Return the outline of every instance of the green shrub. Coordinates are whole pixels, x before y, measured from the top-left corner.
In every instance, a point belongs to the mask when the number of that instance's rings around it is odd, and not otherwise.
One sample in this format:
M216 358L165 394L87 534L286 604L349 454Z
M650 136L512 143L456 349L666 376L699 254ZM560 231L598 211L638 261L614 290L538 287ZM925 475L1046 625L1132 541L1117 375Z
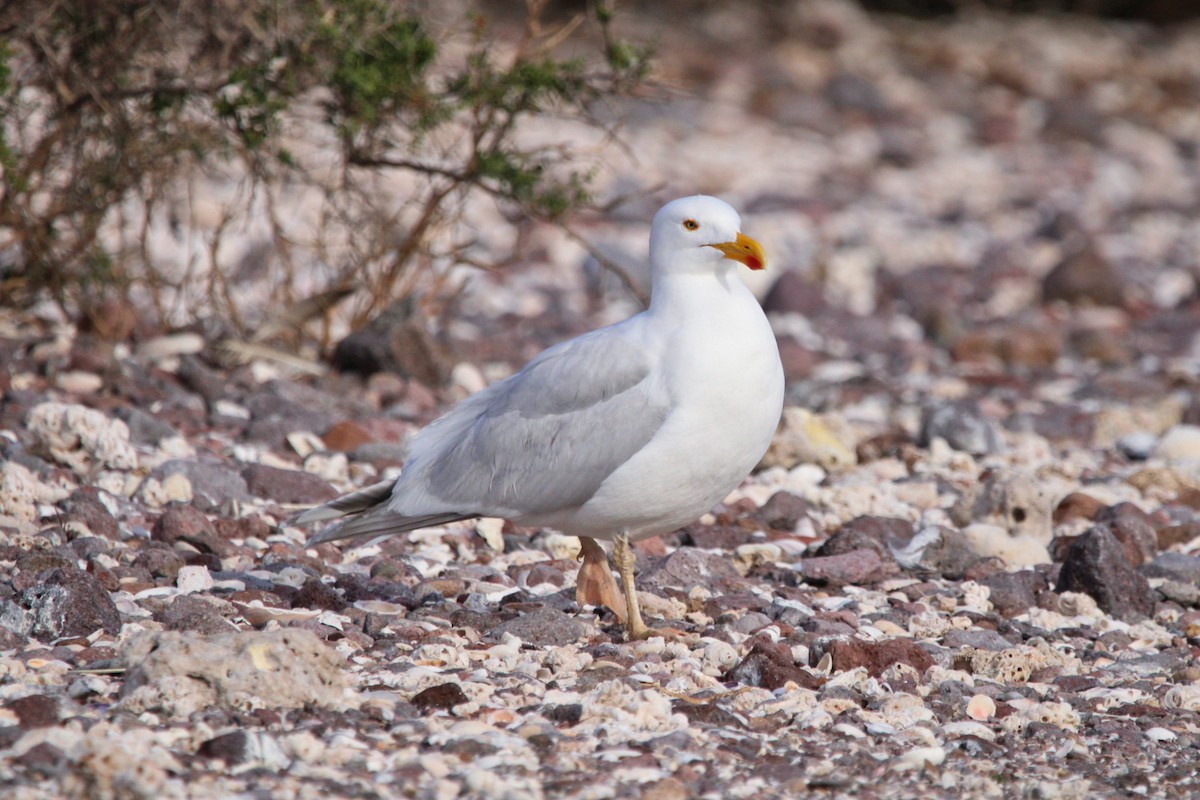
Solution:
M612 38L610 9L598 4L589 17L544 24L542 0L531 0L524 32L506 32L477 11L447 19L441 5L368 0L17 0L0 18L0 301L25 304L47 294L70 312L86 314L102 299L151 303L161 322L182 323L215 313L244 337L257 328L291 330L349 296L359 323L401 297L433 286L453 263L471 263L468 238L459 229L465 197L482 193L511 208L510 220L556 219L589 202L590 165L576 158L568 141L530 148L519 145L519 126L530 117L549 113L600 127L591 114L598 103L645 80L646 50ZM218 178L239 186L206 242L206 263L183 268L156 260L144 238L187 183ZM266 297L242 298L235 266L221 244L233 228L263 209L271 221L273 258L281 265ZM320 190L323 207L312 256L305 261L281 217L280 202L299 187ZM403 197L380 190L394 171L417 177ZM318 171L295 150L298 137L334 163ZM351 245L321 251L320 242L350 241ZM285 325L271 309L293 309Z

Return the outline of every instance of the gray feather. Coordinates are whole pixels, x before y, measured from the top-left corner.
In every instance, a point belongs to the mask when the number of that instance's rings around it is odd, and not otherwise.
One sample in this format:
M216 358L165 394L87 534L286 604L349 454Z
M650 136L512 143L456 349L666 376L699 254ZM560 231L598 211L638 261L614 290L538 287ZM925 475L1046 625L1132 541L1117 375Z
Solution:
M307 547L326 542L354 538L395 534L472 518L472 515L463 515L450 513L412 517L408 517L388 511L377 511L352 518L331 527L311 537L307 543Z
M515 517L542 514L581 505L593 496L607 477L645 446L661 426L670 409L665 398L656 396L650 383L651 366L642 349L603 329L549 349L519 372L466 400L413 440L412 455L388 508L400 514L452 510L487 516Z
M321 521L337 518L351 514L365 512L372 508L385 504L395 488L395 480L387 480L339 497L325 504L311 508L289 519L287 524L301 526Z

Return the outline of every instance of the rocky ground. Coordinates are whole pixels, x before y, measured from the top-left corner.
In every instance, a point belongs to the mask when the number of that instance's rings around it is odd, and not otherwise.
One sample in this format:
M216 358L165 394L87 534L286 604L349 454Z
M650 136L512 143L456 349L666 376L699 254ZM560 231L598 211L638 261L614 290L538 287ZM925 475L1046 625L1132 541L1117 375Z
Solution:
M352 550L304 547L305 533L283 524L294 510L395 473L411 433L456 399L516 367L546 344L627 313L635 303L552 232L526 267L471 281L441 342L459 363L445 387L393 372L299 378L268 361L227 368L214 344L191 332L142 334L121 343L72 327L48 307L0 310L0 791L11 798L454 797L1194 797L1200 790L1200 400L1200 165L1200 30L1093 21L983 16L927 22L865 16L850 4L707 7L676 27L643 19L660 37L662 91L627 107L629 153L604 178L612 192L662 184L586 231L616 259L635 265L652 211L667 196L704 190L730 198L773 258L763 296L778 334L790 385L785 425L760 470L710 515L679 533L639 544L639 587L649 614L681 634L627 644L610 615L574 605L574 539L489 521L422 531ZM405 338L386 331L362 343L385 350Z

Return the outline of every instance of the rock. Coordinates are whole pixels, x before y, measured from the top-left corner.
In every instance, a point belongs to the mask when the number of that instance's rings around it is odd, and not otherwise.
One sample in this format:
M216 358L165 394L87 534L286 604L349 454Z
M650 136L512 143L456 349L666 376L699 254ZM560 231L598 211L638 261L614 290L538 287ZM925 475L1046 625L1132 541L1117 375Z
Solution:
M1154 450L1154 455L1169 462L1178 463L1200 462L1200 425L1178 424L1168 430L1163 436Z
M754 535L754 530L736 525L704 525L697 523L688 526L680 531L682 545L708 550L735 550L740 546L751 541Z
M1072 492L1058 502L1052 516L1052 521L1054 525L1077 519L1094 520L1096 514L1105 507L1103 502L1083 492Z
M1095 242L1089 241L1081 250L1067 256L1044 277L1042 284L1042 302L1062 301L1073 304L1087 304L1120 307L1123 303L1122 282L1113 265Z
M757 636L752 642L750 651L733 667L722 676L723 681L732 681L745 685L760 687L773 691L781 688L790 680L805 689L817 689L823 682L821 678L796 665L790 650L786 645L773 643Z
M1037 605L1037 598L1040 593L1049 590L1049 583L1044 574L1034 570L1024 569L1012 572L1000 572L986 577L980 582L990 590L989 599L995 611L1003 617L1010 618L1018 615Z
M1149 514L1130 502L1123 502L1114 506L1103 508L1097 513L1093 521L1107 526L1123 547L1126 559L1134 567L1150 561L1158 554L1157 532Z
M855 453L837 438L823 418L803 408L790 406L784 409L779 427L771 444L757 468L764 469L777 466L790 469L800 464L814 464L828 471L833 471L851 466L855 463Z
M1069 591L1086 593L1092 597L1100 608L1110 615L1120 618L1152 615L1154 608L1154 597L1145 576L1134 569L1126 559L1122 545L1105 526L1095 526L1074 541L1062 566L1056 590L1061 593Z
M204 635L214 635L235 632L237 627L222 616L214 605L200 597L189 595L178 595L164 608L156 612L152 617L170 631L192 632Z
M6 703L6 708L15 715L21 728L26 729L50 727L57 725L60 720L60 704L58 699L51 695L43 694L34 694L11 700Z
M360 446L374 441L374 437L360 424L351 420L344 420L335 424L323 433L321 437L326 447L332 450L343 452L351 452Z
M952 449L978 456L986 455L998 452L1002 445L1000 437L994 425L982 417L974 403L961 401L929 407L924 411L917 445L928 448L935 438L942 438Z
M860 549L837 555L802 559L800 570L805 579L818 584L845 585L857 585L877 582L895 573L895 566L883 560L876 549Z
M110 512L101 498L101 490L86 485L72 493L61 505L63 513L60 524L75 537L95 536L115 541L121 539L117 521Z
M845 523L817 549L817 556L830 556L843 554L858 549L875 549L882 557L891 560L890 547L896 544L910 541L914 533L913 522L899 518L868 515L862 515Z
M294 628L271 631L243 631L199 638L193 635L171 631L142 633L124 642L120 656L128 671L121 692L121 706L132 713L157 712L181 720L196 712L216 707L241 711L258 708L299 708L312 705L343 709L357 704L357 696L350 694L342 667L343 659L308 630Z
M871 676L878 677L892 664L905 664L914 668L920 674L935 664L932 656L911 639L892 639L881 642L868 642L856 639L844 640L836 639L829 642L825 650L831 657L834 672L838 672L865 667Z
M1200 537L1200 520L1176 525L1171 525L1158 529L1156 533L1158 551L1164 550L1179 545L1186 545Z
M251 497L245 481L236 470L224 462L186 459L175 459L164 462L152 470L137 491L140 496L152 479L160 486L174 476L181 476L190 484L192 495L197 500L203 499L205 508L214 508L229 501L248 501Z
M487 635L490 640L500 642L506 633L515 636L524 642L543 647L564 646L575 642L588 634L588 626L574 617L554 608L541 608L506 621L493 628Z
M1167 578L1200 586L1200 556L1171 552L1166 552L1160 554L1147 564L1143 565L1141 572L1149 578Z
M26 589L17 596L17 605L29 612L28 618L29 630L22 632L47 642L70 636L87 636L100 629L115 635L121 629L121 620L113 601L93 574L71 567L55 569L40 577L36 584Z
M133 443L154 447L158 445L162 440L180 435L179 431L170 424L156 416L134 406L124 406L114 410L114 415L128 426L130 438Z
M763 300L763 310L768 313L798 313L810 318L827 310L828 306L822 287L808 280L797 270L789 269L783 271Z
M950 509L950 518L961 527L980 522L1004 527L1012 537L1026 537L1045 544L1053 538L1052 515L1056 493L1054 485L1034 473L1019 471L998 471L989 475L985 481L969 488Z
M1153 453L1159 441L1158 437L1151 433L1144 431L1140 431L1121 436L1115 443L1117 450L1129 460L1143 461L1149 458Z
M1033 566L1053 562L1047 544L1039 538L1023 535L1014 536L1008 531L996 525L979 523L969 525L962 530L962 534L967 544L978 557L999 559L1005 565L1011 567Z
M691 548L681 548L646 568L638 577L639 584L655 591L671 588L689 591L697 585L717 594L727 587L742 585L742 579L727 557Z
M342 594L332 587L317 578L309 578L292 599L291 604L293 608L299 608L320 609L338 612L345 610L349 604Z
M82 405L45 402L33 407L26 418L26 425L43 450L58 462L71 468L79 474L86 474L95 469L135 469L138 464L137 454L130 441L129 429L124 422Z
M425 689L413 696L411 700L412 705L424 712L429 712L435 710L450 710L455 706L468 702L469 699L458 683L443 683Z
M806 501L794 494L784 491L780 491L775 493L760 507L752 514L752 518L771 529L791 532L795 531L802 520L809 518L809 507Z
M414 300L410 297L391 305L362 328L349 334L337 344L332 357L333 367L342 372L351 372L367 376L377 372L392 372L407 378L413 378L429 386L441 386L449 379L452 364L448 353L431 335L422 316L415 312Z
M340 493L321 477L304 471L283 469L262 464L252 464L241 471L249 492L257 496L267 498L279 503L300 504L317 504L333 499Z
M916 530L908 540L896 539L888 544L888 553L903 569L929 571L954 580L959 579L982 559L963 533L947 527L927 524Z
M189 505L172 506L156 520L151 531L152 538L172 545L178 541L183 541L202 551L220 556L227 555L231 552L231 545L220 536L213 525L204 513Z

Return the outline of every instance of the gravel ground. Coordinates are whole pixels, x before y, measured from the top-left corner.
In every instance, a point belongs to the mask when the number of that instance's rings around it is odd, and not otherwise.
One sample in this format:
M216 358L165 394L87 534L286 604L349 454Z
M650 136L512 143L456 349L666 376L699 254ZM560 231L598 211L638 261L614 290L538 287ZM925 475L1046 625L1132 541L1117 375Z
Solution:
M639 586L647 613L670 635L627 644L611 615L574 605L575 539L486 521L421 531L351 550L304 547L305 533L282 524L293 511L396 472L409 435L447 406L556 340L628 313L635 303L571 245L547 230L526 267L472 280L443 343L460 363L443 389L394 373L297 379L267 361L226 369L212 344L190 333L145 337L131 346L74 329L48 308L0 310L0 793L13 798L544 797L1195 797L1200 790L1200 400L1200 165L1200 29L982 15L932 23L868 16L847 3L701 9L676 27L645 17L644 29L659 32L664 93L628 104L627 152L600 179L609 192L642 191L587 235L633 269L660 199L701 190L730 198L773 259L761 292L779 337L790 389L783 426L760 470L710 515L679 533L639 543Z

